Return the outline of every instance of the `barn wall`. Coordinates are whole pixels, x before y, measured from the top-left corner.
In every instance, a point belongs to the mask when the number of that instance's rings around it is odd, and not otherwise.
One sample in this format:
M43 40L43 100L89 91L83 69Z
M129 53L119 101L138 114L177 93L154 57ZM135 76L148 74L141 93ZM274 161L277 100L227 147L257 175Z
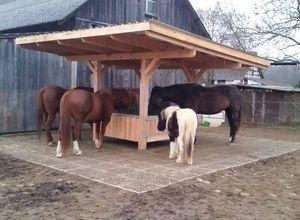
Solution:
M70 63L66 62L63 58L54 55L22 49L20 47L16 46L14 40L0 40L0 106L0 133L24 131L34 130L36 127L35 106L36 94L38 89L51 84L66 87L70 87L71 76L70 74Z
M37 90L47 85L60 85L69 88L71 83L71 65L62 58L55 55L22 49L14 44L14 40L0 40L0 129L0 133L35 130L35 100ZM75 17L90 19L115 24L125 23L145 20L151 18L145 14L145 0L90 0L76 11L65 23L55 26L51 23L39 26L29 27L14 30L13 32L48 31L61 30L59 31L89 27L89 23L77 21ZM180 0L157 0L157 20L161 21L197 34L205 34L206 32L201 25L195 15L186 1ZM132 70L120 70L115 68L111 68L102 81L103 86L107 87L111 86L116 87L138 87L139 83L138 78ZM176 83L182 83L186 82L186 78L182 71L165 70L167 71L157 71L150 83L150 90L157 85L164 86ZM84 63L78 61L77 76L77 85L91 85L91 76L90 72Z
M243 99L243 122L253 124L300 124L300 93L288 92L268 92L264 90L247 90L242 93Z

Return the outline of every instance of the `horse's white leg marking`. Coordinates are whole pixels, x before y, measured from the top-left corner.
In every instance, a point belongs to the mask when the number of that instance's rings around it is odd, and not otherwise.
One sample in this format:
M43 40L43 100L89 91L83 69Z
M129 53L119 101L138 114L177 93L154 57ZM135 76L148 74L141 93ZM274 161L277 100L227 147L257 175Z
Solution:
M179 149L177 139L175 139L174 146L174 154L177 158L179 154Z
M80 156L82 153L80 149L79 148L78 141L73 141L73 154L77 156Z
M169 159L172 159L178 156L176 155L178 154L177 151L177 146L176 142L171 141L170 144L170 150Z
M176 161L178 163L183 163L184 157L184 144L181 138L177 138L178 147L179 149L179 153L178 157Z
M101 145L100 144L99 140L97 138L95 141L95 148L98 149L99 149Z
M53 142L51 140L49 143L48 141L48 146L52 146L53 144Z
M192 165L193 163L193 154L194 150L194 146L193 144L191 151L191 156L189 157L188 155L187 160L187 164ZM194 141L194 140L193 139L193 141Z
M174 158L173 153L173 143L171 140L170 145L170 150L169 155L169 159L173 159Z
M59 140L58 142L56 152L56 157L61 158L62 156L61 142Z

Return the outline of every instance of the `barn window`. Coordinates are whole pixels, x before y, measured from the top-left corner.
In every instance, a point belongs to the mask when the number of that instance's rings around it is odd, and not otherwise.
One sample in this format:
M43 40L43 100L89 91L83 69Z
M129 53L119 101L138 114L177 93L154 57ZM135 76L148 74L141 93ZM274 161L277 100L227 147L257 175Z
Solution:
M156 0L146 0L146 15L154 16L155 18L156 14Z

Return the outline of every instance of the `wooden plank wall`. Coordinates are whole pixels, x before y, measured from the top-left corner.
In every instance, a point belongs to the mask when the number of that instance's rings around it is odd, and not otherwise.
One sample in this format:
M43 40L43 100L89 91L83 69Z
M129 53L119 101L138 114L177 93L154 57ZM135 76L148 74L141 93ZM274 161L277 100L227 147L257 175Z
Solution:
M15 46L14 41L9 39L0 41L0 133L23 131L30 131L36 129L35 110L35 99L37 90L47 85L57 85L69 88L71 81L71 70L70 63L65 62L63 58L54 55L22 49ZM73 16L62 25L44 24L40 26L30 28L30 27L16 30L21 32L40 31L65 30L91 27L85 22L75 20L75 17L86 18L113 24L125 23L146 20L151 18L145 14L145 0L90 0L76 11ZM202 30L197 20L186 3L187 0L157 0L157 20L161 21L197 34L201 34ZM138 87L139 83L136 74L131 70L120 70L112 67L105 76L102 82L104 87ZM150 85L150 90L157 85L164 86L177 83L182 83L186 82L186 78L182 71L177 71L167 70L165 71L158 71L151 80ZM90 72L84 63L78 62L77 85L90 86L91 82Z
M65 61L63 58L54 55L22 49L16 46L14 40L0 40L0 121L0 133L36 130L35 102L38 89L48 85L57 85L69 88L71 80L70 70L71 68L70 63Z

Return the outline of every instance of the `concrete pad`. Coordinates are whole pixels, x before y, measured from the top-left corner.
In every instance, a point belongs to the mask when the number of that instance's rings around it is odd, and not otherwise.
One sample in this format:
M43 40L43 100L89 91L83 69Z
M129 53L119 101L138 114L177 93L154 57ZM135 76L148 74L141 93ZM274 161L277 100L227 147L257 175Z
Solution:
M106 139L103 150L97 151L94 147L94 143L89 140L84 140L79 142L83 155L79 156L73 156L71 147L64 158L56 158L56 147L49 147L42 141L37 139L36 134L22 135L8 135L0 137L0 151L11 155L17 158L83 177L91 180L137 193L142 193L150 190L154 190L171 184L220 170L239 166L257 161L263 159L276 156L297 150L300 150L300 142L281 141L269 139L244 137L238 137L237 142L233 145L226 144L227 136L216 133L201 132L196 144L193 166L177 164L175 159L168 159L169 151L169 142L151 143L148 151L137 151L135 143L124 141L110 139ZM85 136L89 137L89 133Z

